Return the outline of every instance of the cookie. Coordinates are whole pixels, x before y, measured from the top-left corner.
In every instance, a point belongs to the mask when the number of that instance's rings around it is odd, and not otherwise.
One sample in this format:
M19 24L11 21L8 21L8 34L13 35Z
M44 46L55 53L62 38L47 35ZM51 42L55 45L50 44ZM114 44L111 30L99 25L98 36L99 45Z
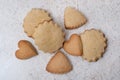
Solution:
M18 47L21 49L17 50L15 54L18 59L27 59L37 55L37 51L36 50L30 42L26 40L20 40L18 43Z
M42 9L37 8L33 8L26 16L24 19L24 23L23 24L24 30L27 34L27 35L31 37L34 32L35 28L39 25L37 24L40 24L46 21L50 21L51 20L51 16L50 18L49 13Z
M65 10L64 15L64 20L65 28L68 29L72 29L77 28L83 25L87 22L87 20L83 14L79 11L71 7L67 7Z
M64 33L60 27L55 23L51 21L49 22L44 22L43 24L39 24L39 25L35 30L34 35L33 33L33 37L35 41L35 42L39 49L45 52L50 52L50 53L54 52L63 46L64 38Z
M93 29L89 30L87 30L83 33L81 34L81 38L83 46L83 58L87 60L88 61L95 61L99 59L103 54L105 51L106 45L107 45L105 36L104 35L101 31Z
M80 36L76 34L72 34L70 38L70 40L66 41L65 42L63 47L65 51L72 55L77 56L81 56L83 51L82 43L81 40Z
M58 51L51 59L48 63L46 69L48 72L60 74L66 73L72 70L72 66L69 60L68 59L62 52Z

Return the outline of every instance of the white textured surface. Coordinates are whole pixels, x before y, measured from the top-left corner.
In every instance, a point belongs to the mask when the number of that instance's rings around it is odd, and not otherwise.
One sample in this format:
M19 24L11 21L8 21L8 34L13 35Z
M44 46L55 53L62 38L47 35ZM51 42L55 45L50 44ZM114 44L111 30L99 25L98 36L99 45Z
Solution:
M0 0L0 80L120 80L120 0ZM74 30L65 30L66 34L67 34L66 39L73 33L80 33L87 29L94 28L102 30L105 34L108 39L108 45L107 50L103 57L104 58L102 58L96 62L92 62L90 63L84 60L80 57L75 57L68 54L66 54L71 61L73 65L74 69L69 73L68 74L60 75L48 73L45 69L46 66L49 60L53 55L47 54L42 53L44 52L39 51L39 55L30 59L24 61L16 59L15 54L16 49L18 49L17 44L19 40L24 39L31 41L34 45L34 41L31 38L27 37L23 30L22 24L25 16L27 12L31 10L31 8L42 8L48 10L51 14L56 22L62 26L64 29L63 20L64 10L66 6L72 6L78 9L85 14L88 19L88 23L82 27Z

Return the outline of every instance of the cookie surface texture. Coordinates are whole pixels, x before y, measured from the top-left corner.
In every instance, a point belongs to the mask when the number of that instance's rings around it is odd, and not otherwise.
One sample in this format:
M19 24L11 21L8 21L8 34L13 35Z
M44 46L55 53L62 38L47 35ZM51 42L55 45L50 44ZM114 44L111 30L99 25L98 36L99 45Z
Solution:
M106 44L106 39L104 35L101 31L93 29L89 30L87 30L81 34L81 37L83 45L83 58L89 61L95 61L99 59L103 54L105 50L107 43Z
M56 53L51 59L47 65L46 69L48 72L60 74L66 73L72 70L72 66L70 62L66 56L61 52L60 51Z
M26 16L24 19L24 23L23 24L24 30L27 34L27 35L31 37L34 32L35 28L40 24L46 21L50 21L51 20L51 16L50 18L49 13L42 9L37 8L33 8Z
M67 7L65 10L64 15L64 20L65 28L68 29L72 29L77 28L81 26L87 22L87 20L83 14L79 11L71 7Z
M35 34L34 32L33 37L35 41L35 42L39 49L45 52L50 52L50 53L54 52L63 46L64 38L64 33L60 27L55 23L54 24L51 20L50 22L44 22L43 24L39 24L38 28L35 29Z
M65 47L63 47L65 51L72 55L77 56L81 56L83 51L83 49L81 40L80 36L76 34L72 34L70 38L70 40L66 41L65 40L64 46Z
M30 42L26 40L20 40L18 43L19 50L17 50L15 54L18 59L27 59L37 55L37 51L36 50Z

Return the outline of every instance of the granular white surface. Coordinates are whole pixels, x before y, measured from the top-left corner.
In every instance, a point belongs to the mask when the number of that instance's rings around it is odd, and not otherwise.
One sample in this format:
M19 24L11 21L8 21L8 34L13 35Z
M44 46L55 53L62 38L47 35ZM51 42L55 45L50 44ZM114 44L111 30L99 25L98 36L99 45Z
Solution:
M0 80L120 80L120 0L0 0ZM96 62L88 62L80 57L78 57L72 56L66 53L65 53L68 57L73 65L73 70L69 73L61 75L48 73L45 69L47 64L50 59L54 54L46 54L39 50L39 52L38 50L39 55L30 59L26 60L20 60L15 57L15 51L18 49L17 44L19 40L24 39L28 40L34 44L34 40L31 38L27 37L27 36L24 32L22 25L23 24L23 20L27 12L31 10L31 8L41 8L46 9L49 13L50 11L51 15L56 22L63 28L66 33L66 39L68 39L72 33L77 33L79 34L88 29L95 28L95 29L99 29L104 32L108 40L108 46L105 53L101 59ZM65 30L64 27L64 10L66 6L72 6L80 10L86 16L88 20L87 24L86 24L80 28L72 30ZM38 47L34 45L36 48Z

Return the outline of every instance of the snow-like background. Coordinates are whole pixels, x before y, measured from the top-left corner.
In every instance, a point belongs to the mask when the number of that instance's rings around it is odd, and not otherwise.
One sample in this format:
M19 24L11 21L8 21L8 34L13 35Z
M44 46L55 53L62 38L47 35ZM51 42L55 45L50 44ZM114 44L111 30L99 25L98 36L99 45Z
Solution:
M0 80L120 80L120 0L0 0ZM18 49L17 44L19 40L24 39L28 40L34 44L34 40L30 38L25 34L22 26L24 17L31 8L41 8L46 10L50 13L54 20L56 22L61 26L66 33L66 39L68 39L72 33L77 33L79 34L88 29L89 29L93 28L102 30L105 34L108 40L108 46L105 53L101 59L96 62L88 62L79 57L72 56L66 53L65 53L70 60L73 65L73 70L69 73L61 75L48 73L45 69L47 64L50 59L54 54L46 54L39 50L39 55L30 59L26 60L20 60L15 57L15 51ZM76 8L80 10L86 16L88 20L87 24L86 24L80 28L72 30L65 30L64 27L64 10L66 6L71 6ZM36 44L34 46L37 48Z

